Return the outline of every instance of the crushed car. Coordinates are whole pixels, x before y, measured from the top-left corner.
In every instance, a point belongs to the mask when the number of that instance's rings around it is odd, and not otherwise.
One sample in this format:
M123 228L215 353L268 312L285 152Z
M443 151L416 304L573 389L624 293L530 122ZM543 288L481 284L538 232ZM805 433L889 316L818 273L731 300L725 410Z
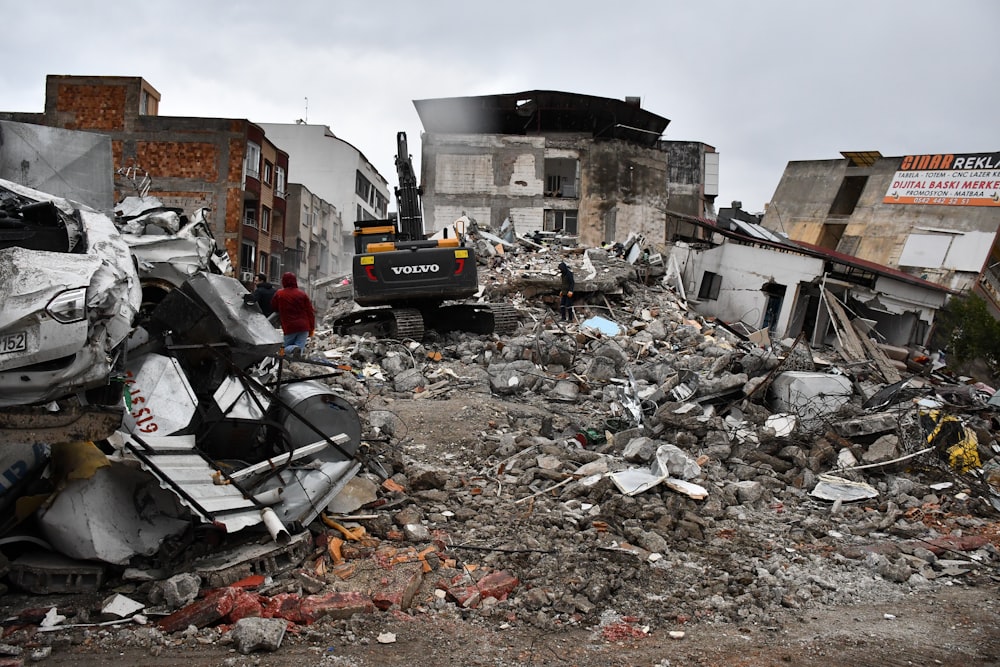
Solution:
M120 414L119 410L126 343L141 302L140 283L129 247L108 216L85 206L0 179L0 293L5 294L0 316L0 409L0 443L47 440L51 429L70 429L69 433L80 438L106 436Z

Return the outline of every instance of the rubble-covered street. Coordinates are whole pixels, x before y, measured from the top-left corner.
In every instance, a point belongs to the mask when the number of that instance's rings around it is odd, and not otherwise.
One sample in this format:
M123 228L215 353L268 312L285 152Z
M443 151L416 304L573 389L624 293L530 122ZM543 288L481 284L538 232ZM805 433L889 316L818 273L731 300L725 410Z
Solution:
M481 234L483 298L515 305L521 320L514 335L429 334L421 341L335 335L327 325L354 305L335 297L303 360L276 356L279 338L260 313L241 314L241 287L208 267L210 254L157 303L143 303L146 326L129 337L127 413L122 428L102 440L26 445L34 464L3 492L12 519L1 544L5 585L0 665L47 664L281 664L628 665L829 663L836 644L836 664L995 664L1000 658L997 604L1000 486L997 406L990 386L963 381L943 368L896 365L874 344L811 349L805 342L742 334L696 312L647 252L507 241ZM558 265L565 260L576 273L574 321L558 321ZM291 449L282 455L266 449L264 428L281 428ZM144 421L156 397L174 410ZM44 493L26 483L51 480ZM153 257L145 271L163 271Z

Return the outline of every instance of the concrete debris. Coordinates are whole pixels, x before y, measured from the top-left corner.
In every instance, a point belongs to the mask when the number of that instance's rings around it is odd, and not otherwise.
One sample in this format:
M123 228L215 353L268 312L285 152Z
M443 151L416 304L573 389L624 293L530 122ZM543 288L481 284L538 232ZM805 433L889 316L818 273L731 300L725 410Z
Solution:
M245 656L259 650L274 652L279 649L287 629L287 622L280 618L267 618L245 617L237 621L230 632L230 637L237 651Z
M541 234L515 240L510 228L482 233L482 299L516 305L521 324L511 335L429 332L419 341L340 335L325 329L345 305L334 300L302 359L279 355L280 335L225 272L199 230L170 210L143 210L130 201L121 216L125 235L144 248L138 276L157 277L163 290L123 338L118 423L101 437L23 438L0 459L0 501L5 509L7 600L37 626L47 616L31 595L95 593L111 586L117 595L99 609L72 613L72 622L89 623L98 614L147 617L158 634L226 640L239 652L274 651L298 638L293 626L363 620L379 613L474 615L551 630L587 623L613 639L642 637L679 624L725 620L770 628L777 613L911 592L962 579L985 583L998 558L994 517L1000 509L1000 423L990 388L928 366L912 376L896 366L907 347L870 340L877 330L831 301L830 337L782 339L775 328L739 326L696 312L695 285L686 284L669 249L639 237L598 249ZM573 298L578 323L560 321L558 263L566 261L578 276ZM172 235L185 253L175 261L158 245ZM39 394L56 401L80 393L44 391ZM838 300L817 287L814 298Z

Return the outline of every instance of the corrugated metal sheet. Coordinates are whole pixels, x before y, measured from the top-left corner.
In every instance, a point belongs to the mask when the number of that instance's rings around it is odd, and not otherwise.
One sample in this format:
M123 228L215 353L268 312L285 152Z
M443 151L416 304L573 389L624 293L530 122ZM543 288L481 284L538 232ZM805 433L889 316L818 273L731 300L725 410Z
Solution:
M217 484L218 472L195 447L195 439L192 435L149 437L139 438L133 434L129 436L126 444L140 462L142 468L159 479L162 487L175 493L182 504L205 523L219 523L225 526L227 532L233 532L262 523L261 509L233 484Z

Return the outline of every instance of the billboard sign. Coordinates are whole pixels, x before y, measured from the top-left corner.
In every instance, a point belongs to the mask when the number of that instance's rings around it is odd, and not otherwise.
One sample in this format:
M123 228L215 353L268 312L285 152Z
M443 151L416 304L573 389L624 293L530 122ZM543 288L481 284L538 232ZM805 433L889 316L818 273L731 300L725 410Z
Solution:
M908 155L903 157L899 168L894 174L882 203L895 204L949 205L958 206L1000 206L1000 153L963 154Z

